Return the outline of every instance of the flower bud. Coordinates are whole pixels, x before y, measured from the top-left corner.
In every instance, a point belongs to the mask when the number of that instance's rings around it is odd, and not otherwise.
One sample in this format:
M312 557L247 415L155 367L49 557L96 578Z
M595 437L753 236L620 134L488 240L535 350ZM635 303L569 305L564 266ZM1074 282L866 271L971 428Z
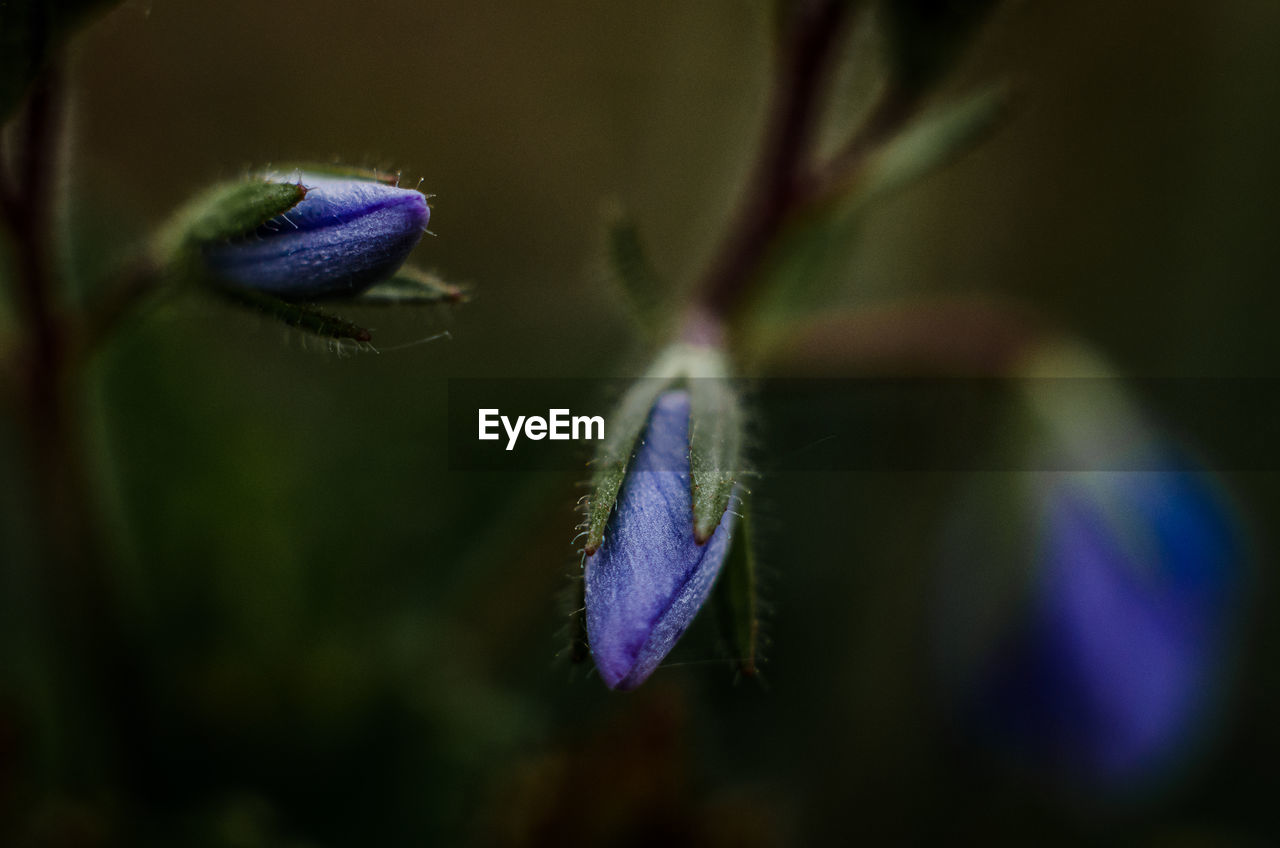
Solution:
M1227 664L1246 548L1229 508L1210 475L1192 464L1142 419L1110 379L1083 381L1030 380L1029 406L1040 414L1033 454L1056 466L1068 458L1072 470L983 476L967 494L947 539L947 575L938 643L951 699L964 726L1020 764L1043 770L1064 781L1113 792L1137 787L1184 759L1207 726Z
M220 282L293 301L355 296L395 274L420 239L431 216L424 194L372 180L304 173L277 182L299 184L306 190L296 205L229 238L200 244L205 267Z
M585 590L587 633L595 664L608 687L629 690L643 682L673 647L706 600L727 556L736 515L730 507L703 545L695 538L694 509L690 464L690 424L692 404L689 391L671 389L656 397L637 450L624 476L600 546L585 561Z

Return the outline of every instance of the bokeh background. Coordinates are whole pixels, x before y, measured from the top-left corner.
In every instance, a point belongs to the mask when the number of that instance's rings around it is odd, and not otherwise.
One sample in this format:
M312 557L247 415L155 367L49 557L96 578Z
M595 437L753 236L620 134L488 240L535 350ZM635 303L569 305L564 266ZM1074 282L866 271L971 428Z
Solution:
M1226 478L1256 539L1250 610L1222 720L1203 756L1160 793L1118 802L1062 793L987 762L951 738L928 677L928 628L938 536L958 480L942 473L774 474L757 485L769 644L762 683L738 681L713 640L694 634L638 693L617 695L565 659L563 590L578 564L572 541L580 474L450 472L445 438L447 377L617 377L644 364L620 296L600 270L601 207L614 199L634 212L659 266L686 284L700 271L742 187L764 105L769 69L769 14L763 2L201 2L129 0L74 41L74 136L66 176L82 283L203 185L271 162L322 159L394 169L435 195L431 228L414 261L473 286L474 302L455 310L371 315L387 345L450 330L452 339L373 355L338 356L264 319L197 296L169 298L128 323L96 361L83 392L84 420L121 614L140 673L129 699L146 743L120 751L110 720L89 707L54 651L19 486L0 490L4 678L0 683L0 811L18 844L353 845L472 844L819 844L866 840L1109 840L1187 844L1266 844L1280 834L1274 811L1280 682L1271 531L1280 491L1274 472L1231 471ZM861 228L836 299L850 306L919 293L990 293L1020 297L1108 353L1122 372L1148 376L1272 376L1280 351L1271 316L1280 256L1280 5L1264 0L1014 3L996 15L938 98L999 78L1013 82L1017 107L989 140L934 176L880 203ZM20 480L16 441L7 437L0 461L6 480ZM836 95L836 120L857 115L857 83Z

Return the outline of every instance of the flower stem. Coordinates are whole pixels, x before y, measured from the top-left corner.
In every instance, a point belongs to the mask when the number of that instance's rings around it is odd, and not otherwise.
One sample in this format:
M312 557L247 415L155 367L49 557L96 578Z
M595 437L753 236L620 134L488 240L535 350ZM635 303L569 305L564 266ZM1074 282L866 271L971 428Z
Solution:
M57 142L62 122L62 71L55 63L33 86L21 124L16 128L17 148L13 156L13 176L5 180L0 194L6 222L13 236L16 263L15 290L16 312L23 317L28 337L28 373L33 378L60 375L63 367L61 329L50 298L52 271L53 181ZM49 407L57 380L29 380L30 400L41 408Z
M840 149L825 162L815 161L813 148L837 47L857 5L849 0L812 0L791 5L780 41L763 142L744 197L700 285L691 312L727 321L749 298L768 254L791 223L838 195L855 180L863 166L917 114L921 104L921 93L888 80L864 121Z
M0 152L0 160L9 166L0 177L0 211L11 236L14 253L13 301L22 338L15 352L14 385L23 419L37 545L44 561L42 574L59 655L68 666L66 704L97 732L85 742L104 742L121 767L128 768L145 729L135 662L127 648L96 513L73 394L82 375L83 352L72 316L57 301L56 294L64 289L56 260L57 178L65 118L65 79L62 65L55 61L34 83L24 109L5 139L14 149Z
M741 206L701 285L700 308L717 315L726 316L739 305L773 239L797 208L807 176L808 162L834 48L844 30L853 4L847 0L812 0L806 3L797 3L779 43L775 76L762 147Z

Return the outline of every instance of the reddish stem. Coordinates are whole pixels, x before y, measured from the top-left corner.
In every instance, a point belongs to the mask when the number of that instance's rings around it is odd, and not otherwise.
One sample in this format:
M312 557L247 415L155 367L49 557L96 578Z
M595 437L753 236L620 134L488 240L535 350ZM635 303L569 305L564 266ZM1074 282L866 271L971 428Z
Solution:
M703 308L716 315L727 315L743 301L745 292L776 234L795 210L802 197L817 120L834 50L848 20L852 5L848 0L814 0L793 11L793 18L778 50L778 68L772 91L763 145L741 206L700 288Z
M146 735L136 663L129 653L96 520L95 500L83 459L81 434L72 397L82 362L74 325L54 299L61 282L55 262L56 180L64 117L64 91L62 67L54 61L33 85L24 109L9 139L15 144L12 175L0 184L0 207L12 236L15 257L14 304L23 336L15 363L27 441L32 507L38 520L36 531L45 559L43 572L56 634L71 666L72 709L89 710L126 770L131 766ZM77 689L82 683L91 688L90 700L80 703L87 693Z

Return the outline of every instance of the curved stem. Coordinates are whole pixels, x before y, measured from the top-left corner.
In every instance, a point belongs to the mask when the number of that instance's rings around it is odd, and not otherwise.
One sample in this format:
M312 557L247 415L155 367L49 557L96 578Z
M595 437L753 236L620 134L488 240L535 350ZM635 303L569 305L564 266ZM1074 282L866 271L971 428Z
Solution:
M798 5L780 43L763 144L739 210L700 286L699 308L723 317L736 308L742 301L771 242L800 203L822 99L836 45L849 18L853 4L847 0L816 0Z
M62 329L52 302L52 248L54 179L58 140L62 125L63 73L56 63L33 85L19 130L19 145L13 156L14 178L5 181L3 208L8 226L13 235L17 272L14 279L16 312L23 317L28 338L29 371L33 377L60 375L62 368ZM38 380L28 387L33 394L31 399L42 407L50 402L46 390L51 390L56 380Z
M920 104L919 94L900 87L891 80L880 93L867 118L842 148L826 162L810 171L800 190L800 194L806 204L823 203L833 191L837 192L854 180L870 157L891 140L918 111Z
M137 671L118 612L84 455L74 393L82 373L83 354L74 320L57 301L63 283L56 262L57 177L65 108L64 72L56 61L34 84L23 112L7 139L15 148L8 157L11 170L0 186L1 207L12 238L15 263L13 286L14 305L22 338L12 358L24 421L33 509L38 522L35 530L44 560L41 577L46 587L59 651L69 664L69 704L95 724L100 722L119 765L127 771L145 734Z

